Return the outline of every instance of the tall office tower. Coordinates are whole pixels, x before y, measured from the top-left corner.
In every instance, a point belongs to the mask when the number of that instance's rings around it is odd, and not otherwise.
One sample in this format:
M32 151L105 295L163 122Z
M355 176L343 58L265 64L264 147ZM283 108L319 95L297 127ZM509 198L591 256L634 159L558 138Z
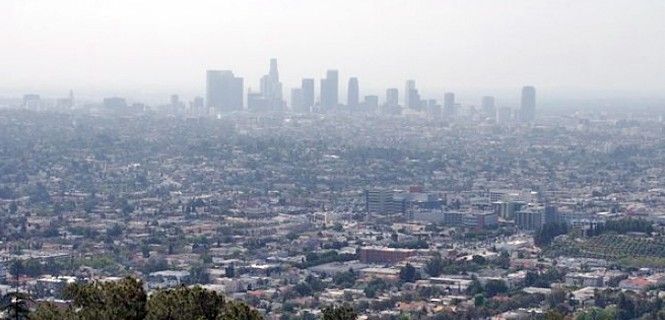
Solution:
M351 108L357 108L359 105L359 88L358 79L355 77L351 77L353 78L350 78L348 83L347 98L347 106Z
M531 122L535 120L536 104L536 89L532 86L526 86L522 88L521 96L520 119L526 122Z
M283 110L285 104L282 95L282 84L279 80L279 71L277 71L277 59L270 59L270 69L267 75L261 77L261 81L260 85L261 89L258 96L254 93L252 94L251 105L249 102L249 94L247 97L248 102L247 107L253 111L278 111Z
M386 91L385 103L381 107L381 113L386 114L399 114L401 110L399 106L399 92L397 88L388 88Z
M374 95L369 95L364 97L364 108L366 112L371 113L375 113L378 111L379 101L378 103L379 100L378 96Z
M338 104L338 70L328 70L327 73L326 78L321 80L321 90L320 101L322 109L329 110L335 108Z
M452 117L456 115L456 112L455 97L454 93L448 92L444 94L443 112L444 116Z
M313 79L305 78L307 79L302 79L301 87L303 92L302 91L304 107L303 109L304 109L308 110L305 112L309 112L314 105L315 101L314 79Z
M196 96L191 102L190 100L190 112L189 110L190 115L195 116L201 116L205 115L204 108L204 99L201 97Z
M306 106L304 102L303 89L301 88L293 88L291 91L291 108L293 112L302 113L309 112L309 107Z
M496 118L496 113L495 98L492 96L484 96L482 99L481 104L481 108L484 115L492 119Z
M417 92L416 87L415 80L407 80L406 83L404 93L404 106L407 108L418 108L419 101L418 100L416 105L414 97L413 99L413 94Z
M395 107L399 106L399 100L398 102L399 96L399 92L397 88L390 88L386 90L386 106L391 107Z
M243 109L243 78L235 77L232 71L226 70L207 70L206 95L206 107L212 111L210 112L229 112Z
M497 110L496 117L496 123L500 125L504 125L507 124L511 122L511 117L512 111L510 108L506 107L502 107Z
M435 99L429 99L431 100L427 100L426 111L429 117L432 118L437 119L441 117L441 105L439 105Z

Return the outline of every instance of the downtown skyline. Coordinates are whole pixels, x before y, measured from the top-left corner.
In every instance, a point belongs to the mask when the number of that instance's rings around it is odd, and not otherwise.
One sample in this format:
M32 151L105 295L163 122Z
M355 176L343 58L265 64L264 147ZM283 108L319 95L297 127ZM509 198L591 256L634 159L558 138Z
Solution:
M665 28L662 18L665 4L658 1L592 1L584 2L550 1L546 2L514 1L510 3L441 1L366 1L347 4L322 0L315 4L301 1L200 1L195 4L143 2L127 12L128 1L107 2L66 0L55 2L7 0L0 3L0 10L8 14L0 23L0 35L5 49L0 55L0 68L5 76L0 81L0 96L40 91L45 95L74 90L82 96L135 95L137 100L178 91L183 96L199 94L204 88L199 76L205 69L231 69L246 79L258 79L265 74L264 60L277 57L283 70L280 75L285 89L298 87L302 77L318 77L329 68L339 70L340 79L357 76L370 94L382 95L383 88L401 86L405 79L417 79L424 96L441 91L455 91L462 102L464 92L497 91L486 93L498 96L529 83L554 96L578 95L585 98L662 97L665 65L660 57L665 48L661 35Z

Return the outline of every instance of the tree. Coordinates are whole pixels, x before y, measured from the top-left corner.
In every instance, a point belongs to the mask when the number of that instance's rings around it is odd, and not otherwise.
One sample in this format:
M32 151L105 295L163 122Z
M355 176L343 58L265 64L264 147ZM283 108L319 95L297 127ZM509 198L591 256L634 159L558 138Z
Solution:
M375 297L377 292L383 290L385 290L388 286L386 282L383 279L379 278L372 278L367 285L364 290L365 295L369 298L371 298Z
M341 306L331 306L327 307L322 310L323 318L322 320L353 320L357 319L357 314L353 308L347 305Z
M356 276L354 271L350 268L348 271L336 273L333 277L333 281L336 285L341 286L345 288L349 288L355 285L356 280Z
M190 274L191 282L194 284L206 284L210 282L210 277L207 269L205 265L201 263L196 263L191 266L190 270Z
M18 210L18 206L15 201L12 201L9 207L9 211L11 215L15 215Z
M29 195L29 199L31 203L42 204L47 204L51 201L49 193L46 187L41 183L37 183L37 185L32 188L28 191Z
M73 284L65 289L65 297L73 301L73 306L78 309L77 316L82 320L90 320L94 319L103 320L141 320L145 318L146 314L146 307L147 295L143 289L143 285L141 281L133 278L125 278L119 281L97 282L86 284Z
M76 319L75 316L74 311L70 308L63 309L58 307L49 301L44 303L40 303L32 314L30 314L30 320L72 320Z
M401 281L406 282L415 282L417 279L417 272L415 268L411 264L407 263L405 266L400 269L400 271L399 276Z
M617 317L618 315L615 309L610 308L602 309L594 307L587 311L581 313L577 315L576 320L607 320L622 319Z
M545 315L545 320L563 320L566 318L561 313L555 310L548 310Z
M123 231L123 229L120 225L116 223L106 230L106 233L108 237L112 238L116 238L122 235Z
M229 278L233 278L235 275L235 270L234 265L231 264L225 268L225 276Z
M543 225L534 235L534 244L540 247L543 247L549 245L555 237L564 234L568 233L568 225L564 222L560 223L556 222L548 222Z
M474 306L479 307L483 306L484 305L486 301L485 296L481 294L478 294L474 296Z
M217 316L216 320L263 320L263 318L258 311L249 307L247 304L233 301L228 303L222 311L222 313Z
M479 265L483 265L487 263L486 258L482 257L484 256L477 255L473 255L472 257L472 261L477 264Z
M502 251L500 255L496 260L496 264L500 267L504 269L508 269L510 266L510 256L507 251Z
M209 291L197 286L190 288L184 286L173 289L155 291L148 299L141 282L133 278L125 278L115 282L97 282L86 284L75 284L66 288L66 298L72 299L72 307L60 310L52 304L44 304L39 306L34 313L30 315L30 320L191 320L262 320L261 314L242 302L229 302L222 296L213 291Z
M480 281L475 277L474 278L473 276L472 281L469 285L466 290L466 293L470 295L482 294L484 291L484 289Z
M425 268L425 272L432 277L435 277L440 276L443 270L443 261L439 254L437 255L431 259L426 263Z
M551 293L546 299L551 309L552 308L553 308L560 304L564 303L566 299L566 293L564 290L560 289L556 288L558 289L552 289Z
M491 279L493 280L488 280L485 286L485 293L486 293L488 297L492 297L498 294L505 293L509 290L506 284L503 280L499 280Z
M24 320L29 319L30 310L28 306L28 302L32 300L27 294L18 292L10 292L5 295L0 301L0 310L6 313L9 319Z
M196 319L215 320L222 314L226 304L225 299L213 291L209 291L197 286L192 288L182 287L173 289L156 291L151 297L147 304L147 313L146 320L179 320Z
M294 290L301 296L308 296L312 294L313 292L312 288L308 283L304 282L300 282L294 286Z

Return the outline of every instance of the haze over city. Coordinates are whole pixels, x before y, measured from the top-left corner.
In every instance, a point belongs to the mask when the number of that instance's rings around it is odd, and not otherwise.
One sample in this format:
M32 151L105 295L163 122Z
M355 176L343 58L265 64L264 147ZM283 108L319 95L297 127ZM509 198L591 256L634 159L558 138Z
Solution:
M0 320L665 320L665 1L427 0L290 0L203 1L0 0Z
M387 87L400 86L406 79L417 79L424 93L440 99L443 91L455 91L469 99L485 94L501 95L510 100L512 92L527 83L541 88L545 98L607 98L662 98L665 85L665 41L662 35L665 31L665 4L661 1L430 1L192 1L35 1L5 0L0 3L0 37L3 49L0 53L0 95L30 91L57 94L73 89L80 95L99 98L105 95L119 95L156 102L159 97L176 91L189 97L202 94L205 85L200 76L208 69L230 69L247 80L245 86L256 88L269 58L279 58L285 89L297 86L301 78L320 78L327 69L339 69L341 79L358 76L368 93L379 94Z

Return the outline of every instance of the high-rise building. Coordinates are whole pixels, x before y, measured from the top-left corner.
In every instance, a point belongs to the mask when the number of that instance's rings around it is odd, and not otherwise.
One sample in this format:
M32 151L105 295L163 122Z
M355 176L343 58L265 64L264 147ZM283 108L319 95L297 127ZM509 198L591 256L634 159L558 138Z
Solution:
M386 90L385 102L381 108L381 113L388 114L399 114L401 110L399 106L399 90L396 88L390 88Z
M526 86L522 88L521 96L520 119L526 122L531 122L535 120L536 108L536 89L532 86Z
M306 109L308 113L314 105L315 101L314 79L310 79L306 78L307 79L303 79L301 84L303 99L303 111Z
M426 111L429 117L432 118L436 119L441 117L441 105L439 105L435 99L428 99L427 102L426 107Z
M185 111L185 106L184 102L180 101L179 95L175 94L172 94L170 98L170 102L168 105L164 106L164 111L165 111L170 114L179 114Z
M495 119L496 115L495 97L491 96L484 96L482 99L481 103L481 107L483 115L492 118L490 119Z
M226 70L207 70L206 95L206 107L210 109L214 112L229 112L243 109L243 93L244 89L243 84L243 78L235 77L232 71Z
M260 92L261 98L265 100L260 103L261 106L248 104L248 109L256 111L281 111L284 107L282 84L279 79L279 74L277 64L277 60L273 58L270 61L270 66L269 73L261 78L260 83ZM254 102L259 100L252 99Z
M452 117L456 115L456 113L455 94L451 92L448 92L444 94L443 112L444 116Z
M397 197L396 192L389 190L365 190L365 199L366 211L370 213L391 214L404 213L406 209L406 202L403 198Z
M338 103L338 70L327 70L326 78L321 80L321 86L320 103L323 110L329 110L337 107Z
M190 102L190 115L195 116L201 116L205 115L204 104L204 99L201 97L197 96L191 101Z
M399 106L399 92L397 88L390 88L386 90L386 106L391 107L395 107Z
M291 107L293 112L303 113L309 111L309 107L306 107L304 102L303 89L301 88L294 88L292 89L291 90ZM308 111L305 111L305 107L306 109Z
M364 108L366 112L372 113L376 113L378 110L379 100L378 96L374 95L369 95L364 97Z
M514 213L515 224L519 229L526 230L539 230L545 223L545 215L543 210L525 210L519 211Z
M510 123L512 118L512 110L508 107L501 107L497 109L496 118L496 123L500 125L504 125Z
M347 106L351 108L357 108L359 104L359 88L358 79L355 77L351 77L353 78L350 78L348 83L347 98Z
M114 109L116 110L121 109L125 109L128 107L127 103L125 99L120 97L111 97L107 98L103 98L103 104L104 108L109 109Z
M415 80L407 80L406 83L404 93L404 104L406 108L414 109L418 109L420 104L420 97L418 96L418 92L416 88Z

